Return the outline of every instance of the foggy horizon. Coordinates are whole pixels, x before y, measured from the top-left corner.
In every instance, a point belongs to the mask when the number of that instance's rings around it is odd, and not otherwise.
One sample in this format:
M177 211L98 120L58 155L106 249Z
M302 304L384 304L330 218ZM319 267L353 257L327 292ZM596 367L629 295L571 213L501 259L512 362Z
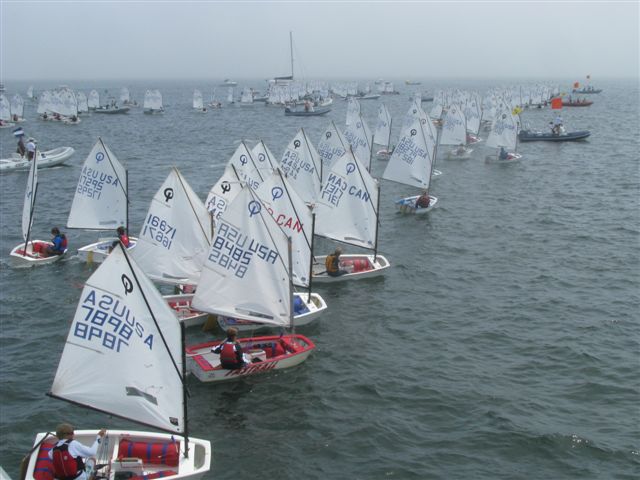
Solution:
M634 79L639 77L639 3L631 1L595 2L368 2L294 2L111 2L76 3L72 2L1 0L1 44L0 78L2 82L87 81L137 81L258 80L291 74L289 32L293 35L294 77L306 80L373 80L379 78L403 80L494 79L529 81L584 81L588 74L594 83L607 79Z

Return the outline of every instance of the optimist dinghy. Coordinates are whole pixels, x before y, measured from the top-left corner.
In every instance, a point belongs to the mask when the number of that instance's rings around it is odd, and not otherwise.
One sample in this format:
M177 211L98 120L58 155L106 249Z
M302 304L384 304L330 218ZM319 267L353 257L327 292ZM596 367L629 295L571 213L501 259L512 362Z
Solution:
M67 228L109 231L113 232L122 225L128 233L128 180L127 171L103 141L99 138L84 163L78 182L67 222ZM78 258L89 263L101 263L108 255L118 237L112 236L82 247L78 251ZM130 242L129 249L136 247L137 238L129 237Z
M112 430L107 432L99 447L97 457L88 459L90 473L98 473L96 478L142 480L161 477L165 480L200 479L211 469L211 446L209 441L190 437L187 420L186 370L183 350L184 330L153 284L119 244L86 282L58 365L49 396L100 412L126 419L163 432ZM38 433L32 453L24 461L25 480L54 480L53 465L47 454L57 439L48 433ZM76 430L75 439L85 444L92 444L97 430Z
M315 347L314 343L306 337L298 334L265 336L238 339L246 356L247 364L242 368L233 370L222 368L218 354L213 353L212 349L219 345L222 341L204 343L186 347L185 351L190 365L190 370L201 382L217 382L235 379L266 372L294 367L305 361Z
M60 255L46 255L46 248L54 245L50 242L41 240L30 240L33 222L38 181L38 164L37 160L38 156L36 151L35 160L31 162L31 167L27 183L23 207L22 224L22 231L24 242L14 247L10 253L10 262L13 267L20 268L53 263L59 260L66 254L67 249Z
M219 315L287 328L293 328L294 320L292 240L285 233L259 198L248 185L244 186L221 216L216 224L216 234L204 263L199 282L192 304L195 309ZM219 381L294 366L304 361L315 347L311 341L299 335L290 334L283 337L289 344L284 353L268 353L259 366L250 365L238 370L223 369L219 363L219 356L209 351L221 341L216 341L185 348L189 358L189 370L202 381ZM239 339L246 344L255 339ZM280 337L265 337L270 342Z
M417 201L420 195L409 196L395 201L398 211L402 213L419 214L427 213L435 207L438 201L437 197L430 195L429 191L432 179L438 172L434 170L435 160L437 155L438 133L434 139L432 128L427 116L417 103L411 108L409 113L411 120L405 124L398 144L383 174L384 179L423 189L429 197L429 201L427 207L417 207ZM465 130L462 134L467 134Z
M380 190L379 184L369 173L351 150L336 160L327 176L316 205L317 235L369 250L373 250L373 254L341 254L344 269L349 273L337 276L330 276L326 270L326 256L315 256L312 275L313 282L332 283L355 279L363 279L381 275L390 266L390 262L383 256L377 253L378 225Z

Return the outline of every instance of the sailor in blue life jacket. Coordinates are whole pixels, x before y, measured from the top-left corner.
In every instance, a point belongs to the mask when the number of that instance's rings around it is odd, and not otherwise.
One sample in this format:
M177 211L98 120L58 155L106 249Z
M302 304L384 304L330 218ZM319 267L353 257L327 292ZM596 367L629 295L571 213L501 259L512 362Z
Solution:
M499 157L501 160L505 160L508 159L508 152L501 146L500 148Z
M238 330L232 326L227 329L227 339L222 343L211 349L212 353L220 354L220 363L223 369L240 369L246 366L247 363L250 363L249 359L244 356L241 344L236 339Z
M46 256L58 255L62 255L66 251L68 242L65 234L60 232L60 231L57 227L53 227L50 234L54 235L52 241L53 245L48 245L45 251Z
M87 475L83 458L92 457L96 456L99 445L107 430L102 429L98 432L95 440L90 447L86 446L74 439L74 428L71 424L61 423L56 430L56 434L58 441L54 447L49 451L49 458L52 460L54 477L59 480L87 480Z

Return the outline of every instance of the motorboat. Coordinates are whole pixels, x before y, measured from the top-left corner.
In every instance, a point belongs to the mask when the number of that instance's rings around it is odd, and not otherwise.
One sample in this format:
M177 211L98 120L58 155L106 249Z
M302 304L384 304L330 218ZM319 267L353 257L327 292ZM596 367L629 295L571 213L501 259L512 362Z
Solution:
M519 132L518 137L519 141L523 142L536 141L548 141L552 142L575 141L584 139L590 136L590 131L587 130L570 132L563 132L559 134L554 133L528 130L523 130Z
M331 111L331 108L327 107L316 108L307 110L301 109L303 110L297 110L290 107L285 107L284 114L285 112L285 116L318 116L323 115Z
M59 165L63 163L72 156L75 151L72 147L59 147L54 149L46 151L38 151L38 169ZM0 173L5 173L13 171L29 171L32 162L26 158L14 152L10 158L0 160Z

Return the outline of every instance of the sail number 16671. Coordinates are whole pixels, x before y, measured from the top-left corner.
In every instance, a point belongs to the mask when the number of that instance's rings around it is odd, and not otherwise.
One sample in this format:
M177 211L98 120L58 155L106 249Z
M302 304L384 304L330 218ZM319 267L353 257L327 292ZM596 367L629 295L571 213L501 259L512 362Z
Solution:
M169 250L176 233L176 229L168 224L165 220L162 220L157 216L150 213L146 220L143 230L142 235L146 235Z

